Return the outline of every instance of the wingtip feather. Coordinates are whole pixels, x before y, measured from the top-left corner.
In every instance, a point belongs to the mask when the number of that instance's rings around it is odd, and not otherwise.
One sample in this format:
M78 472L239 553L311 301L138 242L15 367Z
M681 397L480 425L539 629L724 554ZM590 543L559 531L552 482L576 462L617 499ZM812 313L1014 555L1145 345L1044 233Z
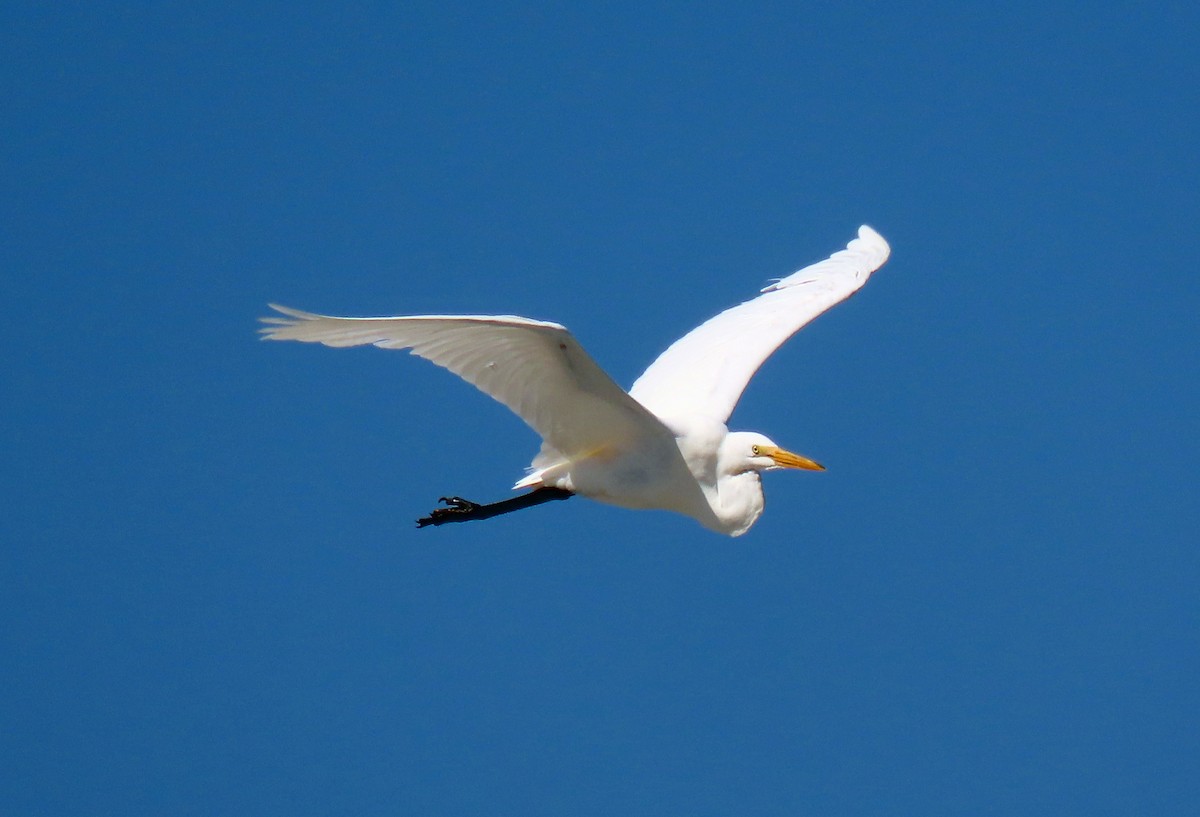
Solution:
M858 237L848 245L848 249L861 249L873 252L878 259L875 269L882 265L889 258L891 249L889 244L882 235L868 225L864 224L859 227Z
M308 312L285 306L275 303L268 303L269 308L274 310L293 319L302 320L314 320L322 316L315 313ZM273 320L279 321L279 318L273 318Z
M801 278L799 274L807 272L814 273L829 264L845 262L852 259L859 264L862 272L868 275L881 267L887 260L890 255L890 246L879 233L866 224L860 226L856 237L849 242L844 250L837 251L827 259L801 269L789 276L774 280L759 292L768 293L811 282L814 278Z
M322 316L274 303L268 303L268 307L286 317L274 316L259 317L259 322L266 325L258 329L261 340L269 340L290 339L290 337L281 337L280 333L303 322L317 320Z

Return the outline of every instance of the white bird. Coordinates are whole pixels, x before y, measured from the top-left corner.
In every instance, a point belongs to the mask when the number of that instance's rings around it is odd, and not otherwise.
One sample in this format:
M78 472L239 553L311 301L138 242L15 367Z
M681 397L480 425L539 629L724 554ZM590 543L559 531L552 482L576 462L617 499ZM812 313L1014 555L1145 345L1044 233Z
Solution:
M770 354L809 321L857 291L890 256L889 244L865 224L846 248L764 288L758 297L722 312L685 335L662 353L626 392L605 373L562 325L513 316L412 316L365 318L329 317L271 304L283 317L262 318L264 339L318 342L333 347L365 345L407 350L447 369L511 409L542 438L541 449L514 488L534 490L487 506L450 496L417 526L486 518L576 494L626 508L670 510L693 518L709 529L735 537L748 531L765 508L760 473L777 468L824 470L818 463L783 449L761 433L728 431L726 423L750 378Z

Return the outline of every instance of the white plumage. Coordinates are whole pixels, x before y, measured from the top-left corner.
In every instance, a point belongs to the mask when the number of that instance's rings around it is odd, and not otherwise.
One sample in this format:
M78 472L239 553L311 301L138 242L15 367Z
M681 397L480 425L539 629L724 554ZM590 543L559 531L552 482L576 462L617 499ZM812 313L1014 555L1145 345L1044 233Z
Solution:
M601 369L562 325L512 316L428 316L361 318L330 317L272 305L283 317L264 318L264 339L316 342L335 347L367 345L406 350L450 370L511 409L544 439L529 474L515 487L559 489L547 498L563 498L569 492L628 508L661 508L691 516L713 530L735 536L745 532L763 511L760 471L782 467L821 470L818 464L783 450L759 433L729 432L725 425L750 378L770 354L810 320L857 291L888 258L889 246L877 232L864 225L848 247L765 288L758 297L718 314L673 343L626 392ZM465 520L481 506L455 499L454 507L436 510L423 524Z

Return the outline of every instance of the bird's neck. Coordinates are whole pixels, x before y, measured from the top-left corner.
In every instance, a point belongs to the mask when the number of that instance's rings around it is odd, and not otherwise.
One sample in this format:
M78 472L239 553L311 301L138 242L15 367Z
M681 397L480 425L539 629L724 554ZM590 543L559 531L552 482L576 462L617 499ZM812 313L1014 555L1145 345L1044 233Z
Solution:
M708 526L732 536L738 536L747 531L761 515L765 506L760 477L756 471L749 471L728 476L719 481L715 492L707 498L716 523Z

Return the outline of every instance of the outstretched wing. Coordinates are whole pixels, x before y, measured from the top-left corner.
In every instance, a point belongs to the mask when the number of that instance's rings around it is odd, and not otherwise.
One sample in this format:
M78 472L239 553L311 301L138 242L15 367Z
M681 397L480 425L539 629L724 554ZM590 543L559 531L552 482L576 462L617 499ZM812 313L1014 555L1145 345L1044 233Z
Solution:
M317 342L336 348L369 344L388 349L405 349L453 372L512 410L557 451L572 458L646 434L669 434L664 425L619 387L593 360L562 325L512 316L429 316L354 318L324 316L271 304L272 308L286 317L262 318L268 326L260 330L265 339Z
M763 289L761 296L720 313L678 340L657 358L630 389L630 395L661 418L701 414L723 422L727 421L753 374L776 349L803 326L862 287L873 271L882 266L891 252L888 243L876 232L865 224L846 248Z

